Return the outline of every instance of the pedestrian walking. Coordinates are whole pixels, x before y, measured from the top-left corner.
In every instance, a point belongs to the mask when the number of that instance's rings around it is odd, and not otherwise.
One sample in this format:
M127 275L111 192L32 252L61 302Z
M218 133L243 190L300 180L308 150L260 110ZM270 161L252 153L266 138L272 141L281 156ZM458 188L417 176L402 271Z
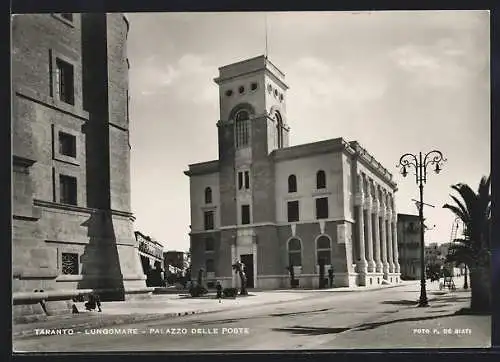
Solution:
M220 281L217 281L216 289L217 291L217 298L219 299L219 303L221 303L222 293L222 286Z
M331 266L328 271L329 287L332 288L333 288L333 280L334 276L333 273L333 269Z

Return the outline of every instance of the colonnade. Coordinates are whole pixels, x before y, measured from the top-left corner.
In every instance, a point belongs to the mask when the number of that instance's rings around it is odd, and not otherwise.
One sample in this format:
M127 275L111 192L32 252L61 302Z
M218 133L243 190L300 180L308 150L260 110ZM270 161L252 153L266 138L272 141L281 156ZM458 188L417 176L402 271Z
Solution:
M392 193L381 186L376 184L376 182L362 173L357 176L357 195L356 200L357 211L358 243L359 256L357 262L358 273L364 275L371 273L383 274L383 279L388 279L390 274L395 274L400 273L400 266L398 261L397 230L397 214L395 210L394 197Z

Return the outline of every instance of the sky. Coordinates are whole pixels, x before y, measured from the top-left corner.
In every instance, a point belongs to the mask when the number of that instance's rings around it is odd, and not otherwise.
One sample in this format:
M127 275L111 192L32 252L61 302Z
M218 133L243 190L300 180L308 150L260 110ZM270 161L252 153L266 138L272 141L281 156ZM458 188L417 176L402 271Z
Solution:
M356 140L393 174L398 186L396 208L399 213L419 214L412 199L419 199L418 189L413 174L403 179L396 165L403 154L440 150L447 159L439 175L429 171L424 191L424 202L436 206L423 209L427 225L433 229L426 232L426 242L449 242L454 218L450 211L441 206L450 201L451 185L462 181L476 190L481 177L490 174L490 44L488 11L433 11L411 12L395 11L391 12L174 13L145 13L127 14L130 21L127 51L130 62L130 115L132 210L136 216L135 229L158 240L166 250L189 250L189 178L183 174L189 164L218 159L216 122L219 118L219 98L217 85L213 81L221 66L264 54L267 22L268 58L283 72L290 88L287 93L287 116L290 128L290 146L340 137L350 141Z

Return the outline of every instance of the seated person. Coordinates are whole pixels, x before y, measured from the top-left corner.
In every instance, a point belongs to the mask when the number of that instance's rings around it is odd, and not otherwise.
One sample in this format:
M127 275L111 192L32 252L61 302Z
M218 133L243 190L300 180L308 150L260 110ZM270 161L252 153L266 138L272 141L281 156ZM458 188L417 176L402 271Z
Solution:
M100 299L98 295L94 293L90 293L88 298L88 302L85 303L85 308L89 311L95 310L97 306L98 309L98 312L102 312Z

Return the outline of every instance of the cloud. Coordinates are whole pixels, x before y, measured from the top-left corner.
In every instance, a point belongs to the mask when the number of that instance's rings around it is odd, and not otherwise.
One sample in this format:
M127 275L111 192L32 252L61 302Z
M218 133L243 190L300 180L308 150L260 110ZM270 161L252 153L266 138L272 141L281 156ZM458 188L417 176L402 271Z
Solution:
M133 89L137 92L136 96L167 96L172 97L180 101L189 101L197 104L212 103L217 103L217 87L211 82L211 78L214 78L217 67L209 62L206 56L194 54L185 54L176 61L163 64L160 60L155 57L149 57L141 63L131 69L131 81L134 85Z
M389 52L389 57L396 65L400 69L410 75L414 85L436 87L458 87L462 86L469 76L473 73L476 64L468 58L473 55L469 53L466 44L460 44L449 37L437 40L434 44L425 46L412 44L402 46Z
M385 82L383 78L364 69L353 65L336 64L324 61L314 57L303 57L287 68L287 76L293 89L290 96L300 97L302 104L328 105L334 102L361 102L367 100L374 100L382 97L385 91Z

